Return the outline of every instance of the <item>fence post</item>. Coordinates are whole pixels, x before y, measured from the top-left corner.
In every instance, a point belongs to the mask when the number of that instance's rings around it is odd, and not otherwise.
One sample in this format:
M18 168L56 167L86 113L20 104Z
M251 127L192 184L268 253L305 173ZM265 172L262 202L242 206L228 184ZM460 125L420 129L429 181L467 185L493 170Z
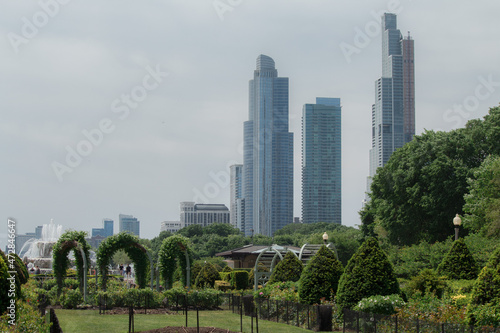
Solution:
M186 324L185 326L187 329L188 325L188 301L187 292L185 296L185 312Z
M300 303L294 303L296 307L296 313L297 321L296 319L297 325L298 328L299 326L299 316L300 310L299 312Z
M289 308L288 305L288 301L284 301L286 302L286 323L288 326L289 322L289 310L288 312Z
M398 318L396 314L395 319L395 333L398 333Z
M310 307L308 303L307 306L307 328L310 329Z
M421 332L420 331L419 324L419 320L417 317L416 321L417 333Z
M332 306L328 305L319 305L318 307L317 322L317 327L318 331L332 331Z
M279 313L278 300L276 300L276 315L277 323L279 323Z
M253 333L253 321L254 313L254 309L252 309L252 311L250 315L251 319L251 333ZM246 313L246 309L245 307L245 311Z
M199 310L198 306L196 306L196 310L197 326L197 333L199 333L199 327L200 329L199 324Z
M133 306L130 306L129 309L129 333L134 332L134 317Z
M346 311L347 310L343 309L343 328L342 332L345 333L345 328L346 318L345 320L346 315Z
M242 326L243 319L242 321L243 317L243 307L241 299L240 299L239 305L240 313L240 331L243 332L243 324ZM241 298L241 296L239 297Z

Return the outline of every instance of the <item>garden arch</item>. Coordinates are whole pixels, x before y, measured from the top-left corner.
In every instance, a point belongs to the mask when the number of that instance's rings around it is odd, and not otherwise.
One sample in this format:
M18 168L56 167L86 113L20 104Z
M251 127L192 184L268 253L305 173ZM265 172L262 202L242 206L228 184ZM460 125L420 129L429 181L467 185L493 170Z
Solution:
M101 289L106 290L107 277L109 264L112 257L116 251L123 249L128 256L133 261L136 275L136 282L141 289L146 287L147 263L150 263L151 290L153 287L153 281L154 273L153 262L150 255L145 247L139 244L139 238L136 236L129 233L121 233L107 237L100 245L97 252L97 264L101 278Z
M256 260L254 270L254 290L256 291L260 283L263 287L267 283L277 262L283 260L286 252L291 251L296 255L296 253L286 247L283 247L274 245L268 247L261 250ZM258 269L259 264L262 265L269 270L264 272L259 272Z
M86 232L82 231L67 231L61 235L52 248L53 254L53 270L56 277L58 295L61 291L63 286L63 280L66 275L66 271L69 265L68 253L73 250L76 263L78 280L80 284L80 292L82 293L85 303L87 298L87 266L90 261L90 253L89 255L90 245L85 241Z
M165 288L167 289L171 287L173 283L173 277L176 266L176 260L178 260L182 270L184 284L189 290L190 284L190 274L192 262L192 251L188 244L188 239L180 235L174 235L163 240L159 253L158 265L162 279L163 279Z

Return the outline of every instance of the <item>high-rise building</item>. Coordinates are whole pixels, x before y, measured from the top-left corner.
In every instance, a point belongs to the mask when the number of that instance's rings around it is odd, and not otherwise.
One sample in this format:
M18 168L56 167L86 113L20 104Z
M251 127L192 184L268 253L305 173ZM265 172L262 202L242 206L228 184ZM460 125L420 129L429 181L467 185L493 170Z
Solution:
M257 64L253 79L249 81L249 120L244 123L243 195L244 203L244 229L245 235L259 234L270 236L277 230L288 224L293 222L293 135L289 130L289 106L288 102L289 90L288 77L279 77L273 59L264 55L258 55Z
M230 223L235 227L244 232L244 202L242 189L242 185L243 177L242 179L243 165L241 164L237 164L230 166Z
M119 214L119 232L127 232L135 235L139 237L140 235L140 221L136 218L131 215Z
M385 13L382 18L382 76L375 83L375 102L372 106L372 147L370 151L370 179L374 176L378 167L384 166L393 152L411 140L415 133L415 111L414 88L414 43L410 36L404 38L397 26L397 18L395 14Z
M113 227L114 221L111 219L106 219L103 219L103 228L92 228L92 237L101 236L105 238L113 235Z
M203 227L207 226L213 223L230 223L230 213L228 208L223 204L196 204L193 202L180 202L180 223L182 228L192 225L200 225Z
M316 104L307 104L303 106L302 127L302 223L327 222L341 224L341 111L340 98L316 98Z
M103 222L104 236L107 237L112 236L114 232L114 221L111 219L105 218L104 220L103 218Z

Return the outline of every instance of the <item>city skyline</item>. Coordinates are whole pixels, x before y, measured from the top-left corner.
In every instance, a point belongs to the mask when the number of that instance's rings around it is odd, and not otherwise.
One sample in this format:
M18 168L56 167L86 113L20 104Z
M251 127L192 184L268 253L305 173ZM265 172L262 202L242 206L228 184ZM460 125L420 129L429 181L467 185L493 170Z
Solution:
M114 3L76 0L61 6L46 22L38 22L30 35L26 24L45 12L38 2L5 2L0 18L2 60L0 67L2 73L0 143L5 162L2 168L2 179L5 189L0 200L5 217L16 218L17 234L29 232L51 220L67 229L98 227L104 217L117 218L122 211L141 219L141 237L152 238L158 235L161 221L177 221L179 201L190 201L229 204L229 166L243 162L242 133L248 110L248 80L258 54L267 54L275 60L281 75L290 78L289 125L294 137L294 216L301 215L300 130L302 106L318 96L337 96L342 98L342 168L342 219L344 225L353 226L360 223L358 214L366 189L366 177L369 173L368 153L371 146L371 109L375 79L381 76L381 41L380 16L385 12L396 13L404 36L409 29L415 42L416 135L428 130L449 130L465 126L468 119L481 118L500 101L500 77L496 65L499 52L500 23L494 16L500 8L500 3L486 0L480 6L469 2L445 2L433 4L411 1L389 2L385 1L335 2L312 0L305 3L243 1L224 13L218 12L210 1L201 3ZM2 248L6 245L7 229L2 227L0 234ZM59 166L60 181L52 166Z

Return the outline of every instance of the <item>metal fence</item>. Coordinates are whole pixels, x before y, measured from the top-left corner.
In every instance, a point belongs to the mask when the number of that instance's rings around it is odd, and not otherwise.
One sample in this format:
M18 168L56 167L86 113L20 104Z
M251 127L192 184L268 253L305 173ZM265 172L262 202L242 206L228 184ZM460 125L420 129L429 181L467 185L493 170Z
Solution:
M468 326L459 324L447 323L437 323L416 319L401 318L397 316L388 316L358 312L350 310L344 310L343 315L343 332L382 333L492 333L496 332L500 333L500 327L482 327Z

